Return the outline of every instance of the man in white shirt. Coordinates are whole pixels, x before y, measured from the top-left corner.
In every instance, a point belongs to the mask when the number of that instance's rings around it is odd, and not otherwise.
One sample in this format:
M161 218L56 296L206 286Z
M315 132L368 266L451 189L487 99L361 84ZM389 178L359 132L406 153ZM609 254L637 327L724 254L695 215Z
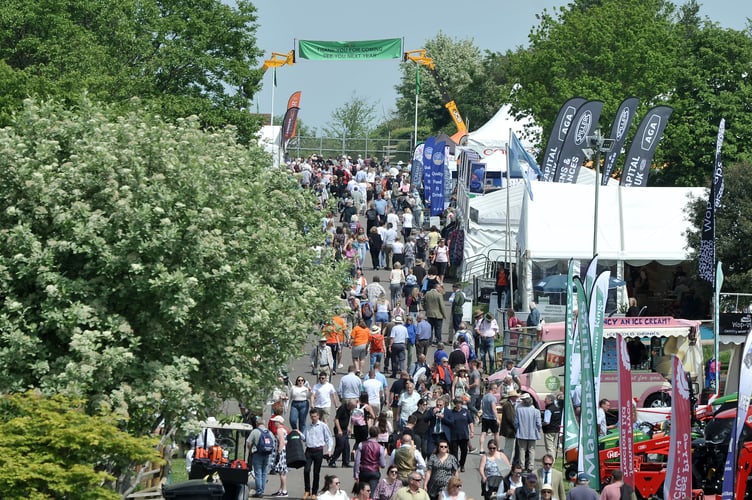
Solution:
M382 249L384 249L385 263L386 269L389 270L392 268L392 246L397 236L397 233L392 223L386 223L386 229L382 235L383 243Z
M328 417L332 412L332 408L338 406L339 403L335 387L328 381L328 375L324 372L319 372L319 382L312 387L311 398L311 407L318 410L321 421L328 425L327 421Z
M380 415L381 406L384 400L384 387L381 381L377 380L375 371L372 367L367 378L362 384L364 392L368 395L368 401L376 416Z
M478 354L483 364L483 369L485 373L495 373L495 355L494 342L499 330L498 324L494 317L490 313L486 313L483 318L476 323L476 332L478 333L480 342ZM488 363L486 359L488 357Z
M403 324L403 319L401 316L397 316L393 320L395 324L392 329L390 334L392 355L392 378L397 378L397 373L401 372L405 370L406 354L406 349L408 334L407 328Z

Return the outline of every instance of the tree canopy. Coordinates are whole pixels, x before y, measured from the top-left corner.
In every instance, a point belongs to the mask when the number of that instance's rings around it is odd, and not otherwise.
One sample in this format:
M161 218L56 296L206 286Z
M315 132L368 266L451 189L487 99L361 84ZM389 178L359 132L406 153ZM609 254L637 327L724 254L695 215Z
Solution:
M249 403L263 398L278 376L276 370L298 356L312 326L332 315L344 276L331 267L315 264L314 246L322 242L313 196L301 190L288 173L268 168L269 158L258 149L240 146L231 130L203 132L196 116L169 123L135 108L126 113L82 99L74 108L28 100L10 127L0 130L0 291L4 306L0 316L0 392L18 392L32 388L84 398L92 411L115 411L134 432L147 432L163 418L170 424L232 397Z
M448 96L456 101L460 113L467 122L481 125L496 112L492 101L481 94L479 89L484 88L485 74L481 52L470 39L455 40L440 31L436 37L425 42L426 55L433 59L437 72L444 83ZM456 132L454 124L446 108L442 93L435 79L425 67L421 65L421 91L419 95L418 112L418 122L434 131L442 130L448 133ZM412 124L415 110L416 63L408 61L401 63L402 77L396 88L398 94L397 111L402 120Z
M0 102L0 124L8 124L9 114L21 107L22 100L29 96L51 97L66 102L75 102L82 91L87 91L94 99L110 103L126 104L131 97L138 97L155 112L169 119L196 114L204 128L234 124L242 137L249 138L258 128L257 119L246 111L251 96L259 90L260 70L255 69L260 52L256 46L255 8L248 0L239 0L231 6L218 0L118 0L95 2L88 0L61 0L38 2L8 0L0 4L0 83L4 95Z
M0 453L3 458L0 470L0 489L5 499L46 499L53 498L102 499L118 499L123 497L117 493L116 483L131 474L135 467L146 462L160 463L161 459L155 448L157 439L131 436L120 429L117 421L107 416L86 414L83 402L61 396L46 398L35 392L11 394L0 397Z

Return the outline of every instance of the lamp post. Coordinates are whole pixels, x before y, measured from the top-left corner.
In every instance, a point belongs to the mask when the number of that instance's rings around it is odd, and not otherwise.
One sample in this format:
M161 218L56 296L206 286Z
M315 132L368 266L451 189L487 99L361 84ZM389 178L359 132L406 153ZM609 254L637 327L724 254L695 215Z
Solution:
M594 159L595 173L596 171L595 182L594 222L593 229L593 256L597 255L597 236L598 226L599 204L599 189L600 183L599 179L601 154L610 152L614 144L614 139L607 139L602 134L600 128L595 130L593 135L587 136L586 140L587 148L584 148L583 151L587 159Z

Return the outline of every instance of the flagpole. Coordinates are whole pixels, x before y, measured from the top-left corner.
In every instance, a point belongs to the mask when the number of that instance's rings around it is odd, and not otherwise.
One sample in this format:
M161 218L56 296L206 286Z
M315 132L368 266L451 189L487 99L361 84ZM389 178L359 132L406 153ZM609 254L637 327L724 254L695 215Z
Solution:
M274 122L274 107L276 80L275 76L276 72L276 68L273 69L272 80L271 103L271 107L270 126L272 126L273 128ZM272 132L273 134L273 130L272 128Z
M510 187L511 178L510 173L510 145L512 141L512 128L509 129L508 141L506 151L507 166L506 171L507 184L506 207L506 222L505 255L505 261L504 266L509 265L509 284L510 304L514 307L513 294L513 276L510 255ZM504 330L507 330L508 324L504 309L502 312L502 318L504 321ZM506 307L506 301L505 299L503 306Z
M417 139L418 117L418 92L416 88L415 101L414 124L414 139L413 150L417 147L418 137ZM418 71L418 69L415 70Z

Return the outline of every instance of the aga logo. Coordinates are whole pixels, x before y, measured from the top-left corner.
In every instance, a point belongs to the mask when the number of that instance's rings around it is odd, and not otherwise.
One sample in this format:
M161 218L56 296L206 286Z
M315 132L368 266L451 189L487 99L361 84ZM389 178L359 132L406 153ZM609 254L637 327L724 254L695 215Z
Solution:
M661 117L657 115L654 115L650 117L642 136L641 141L641 149L644 151L649 151L654 144L656 137L662 121Z
M565 110L562 122L559 129L559 140L563 142L565 138L573 119L576 112L577 108L573 106L567 106L566 110Z
M585 111L576 125L575 136L575 144L579 146L585 141L588 134L591 128L593 119L592 112L589 110Z

